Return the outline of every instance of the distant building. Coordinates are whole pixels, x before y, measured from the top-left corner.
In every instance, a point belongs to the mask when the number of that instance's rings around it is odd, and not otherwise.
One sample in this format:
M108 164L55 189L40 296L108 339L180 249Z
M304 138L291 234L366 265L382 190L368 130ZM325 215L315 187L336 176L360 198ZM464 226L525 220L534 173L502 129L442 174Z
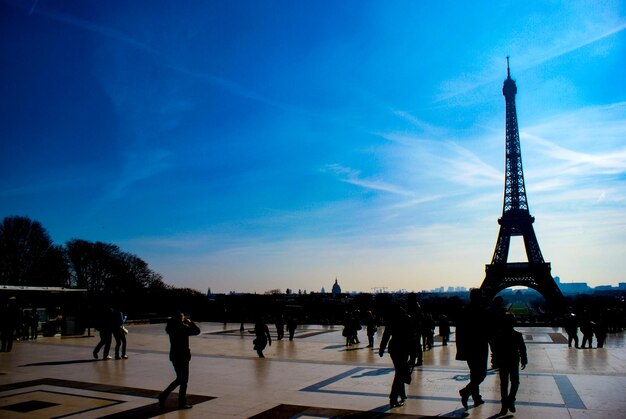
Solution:
M587 283L583 282L579 282L565 283L560 282L560 277L556 276L554 279L557 285L563 294L580 294L590 292L591 290Z
M559 287L564 294L575 294L586 293L592 290L587 283L579 282L581 283L564 283L559 285Z
M332 293L333 295L337 295L341 294L341 287L339 286L337 278L336 277L335 282L332 287Z
M325 294L326 292L324 287L322 287L320 292L321 294Z

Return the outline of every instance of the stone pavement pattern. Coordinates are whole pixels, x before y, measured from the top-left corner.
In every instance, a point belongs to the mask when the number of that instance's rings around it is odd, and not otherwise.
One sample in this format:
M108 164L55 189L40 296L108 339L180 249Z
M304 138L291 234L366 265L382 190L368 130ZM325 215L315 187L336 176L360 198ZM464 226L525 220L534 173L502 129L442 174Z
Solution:
M0 418L107 417L117 418L162 417L210 418L405 417L446 417L493 418L500 409L498 372L491 371L480 389L486 404L469 410L464 412L457 392L469 379L465 363L456 361L454 341L446 347L436 340L434 349L425 353L424 365L414 370L412 383L407 388L408 400L404 407L389 410L388 395L393 376L392 364L388 354L380 358L377 351L366 347L364 332L360 332L361 344L345 347L340 327L299 326L294 341L276 341L265 350L266 359L258 359L252 348L253 334L239 332L239 324L200 323L201 335L190 339L192 354L188 401L195 407L184 411L176 411L176 393L171 396L165 411L158 410L156 396L175 376L168 358L169 342L163 325L129 325L128 360L93 360L91 351L98 341L97 337L53 337L15 343L12 353L0 353ZM610 335L604 349L578 350L566 347L562 330L557 328L517 328L526 338L530 364L521 374L516 413L504 417L527 418L626 418L626 340L623 333ZM383 329L379 328L376 345Z

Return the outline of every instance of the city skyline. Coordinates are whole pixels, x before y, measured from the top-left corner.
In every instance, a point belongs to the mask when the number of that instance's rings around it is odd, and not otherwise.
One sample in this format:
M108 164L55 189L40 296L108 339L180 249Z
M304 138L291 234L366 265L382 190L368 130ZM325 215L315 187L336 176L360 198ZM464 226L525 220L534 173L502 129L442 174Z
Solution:
M372 294L389 293L393 294L400 293L469 293L472 287L453 285L439 285L431 289L416 289L412 290L402 289L389 289L389 287L373 287L369 290L351 290L341 289L341 284L338 283L339 289L338 293L351 294L368 293ZM585 282L563 282L558 276L554 278L561 291L565 295L579 294L597 291L621 291L626 289L626 282L621 282L614 285L601 284L596 286L590 286ZM320 288L306 288L294 289L289 287L283 290L279 289L266 290L264 293L292 294L307 294L312 293L331 294L335 294L334 285L328 288L324 285ZM503 293L509 293L519 291L532 292L545 298L540 292L531 288L523 286L514 286L502 290ZM208 295L215 294L209 286L207 293ZM234 289L224 293L238 293ZM337 277L334 281L338 281Z
M378 287L419 291L444 285L480 287L494 250L503 201L505 104L502 89L508 55L518 90L516 101L528 202L542 254L563 283L586 282L593 286L626 282L626 142L626 84L621 77L626 59L626 12L623 1L596 3L572 1L540 5L515 3L439 5L373 2L263 3L189 2L183 7L158 0L149 4L117 2L23 2L0 0L0 52L3 93L0 129L0 216L21 215L41 222L57 244L76 238L113 243L145 260L169 284L217 292L262 292L272 289L320 289L338 277L344 289L365 292ZM514 240L510 257L524 260L522 243Z

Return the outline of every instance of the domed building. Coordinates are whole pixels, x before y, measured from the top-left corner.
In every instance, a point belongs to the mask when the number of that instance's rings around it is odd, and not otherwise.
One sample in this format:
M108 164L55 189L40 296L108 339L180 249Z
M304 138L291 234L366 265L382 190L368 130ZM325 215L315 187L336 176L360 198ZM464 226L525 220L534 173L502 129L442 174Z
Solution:
M339 286L337 278L336 277L335 282L332 287L332 293L333 295L337 295L341 294L341 287Z

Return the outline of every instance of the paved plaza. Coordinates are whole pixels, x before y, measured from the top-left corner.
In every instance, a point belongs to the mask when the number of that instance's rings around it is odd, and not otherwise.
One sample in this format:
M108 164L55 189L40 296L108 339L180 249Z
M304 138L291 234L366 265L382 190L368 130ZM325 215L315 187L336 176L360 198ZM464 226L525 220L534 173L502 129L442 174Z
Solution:
M50 337L15 343L12 353L0 353L0 418L50 418L81 417L138 418L142 417L235 418L413 417L493 418L500 411L498 374L492 370L480 388L486 403L478 407L464 412L457 392L469 379L466 363L455 360L455 345L442 346L438 340L434 349L425 353L424 365L414 370L412 382L407 388L408 399L405 406L389 410L388 395L393 376L392 364L388 353L381 359L377 351L366 347L367 337L360 331L361 344L346 348L340 327L316 326L299 326L293 341L275 341L265 351L266 359L258 359L252 348L253 334L239 332L239 324L200 323L201 335L190 338L192 354L188 401L194 408L183 411L176 411L176 393L169 399L165 409L159 410L157 396L175 377L168 357L169 343L163 324L129 325L128 360L93 360L92 350L98 341L98 337ZM610 334L605 349L578 350L567 348L563 331L558 328L517 328L524 336L528 349L529 365L522 373L516 413L505 417L526 418L626 418L626 351L624 334ZM383 328L379 328L377 345Z

